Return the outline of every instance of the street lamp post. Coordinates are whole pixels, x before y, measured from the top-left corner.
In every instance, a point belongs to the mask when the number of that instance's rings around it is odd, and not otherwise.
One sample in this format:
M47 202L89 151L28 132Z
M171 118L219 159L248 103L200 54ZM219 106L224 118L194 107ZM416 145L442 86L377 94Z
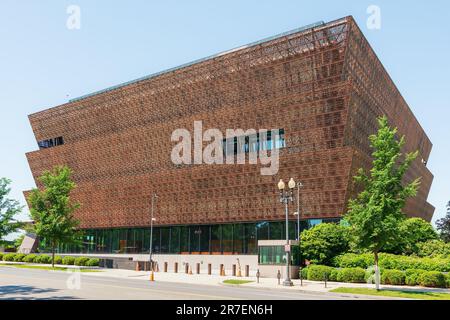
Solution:
M285 250L286 254L286 277L283 283L283 286L293 286L293 283L290 278L290 272L289 268L290 260L290 256L289 233L289 229L288 225L289 221L288 204L294 200L293 194L293 190L296 186L295 181L291 178L288 183L288 189L285 189L285 184L281 178L278 184L278 188L280 193L280 203L283 203L285 205L286 225L286 246Z
M297 241L299 241L300 231L300 188L304 187L303 186L301 182L298 182L297 185L297 211L293 213L297 216Z
M151 212L150 231L150 239L149 258L151 271L153 272L152 253L152 247L153 229L153 223L156 219L154 217L154 202L158 197L155 192L152 196L151 205Z

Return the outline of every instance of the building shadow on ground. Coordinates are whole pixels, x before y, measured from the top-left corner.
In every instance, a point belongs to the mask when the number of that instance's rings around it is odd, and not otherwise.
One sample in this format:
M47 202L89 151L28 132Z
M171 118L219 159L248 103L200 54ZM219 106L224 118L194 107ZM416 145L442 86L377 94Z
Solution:
M49 288L38 288L33 286L21 285L9 285L5 286L0 286L0 299L15 300L68 300L79 299L72 296L51 296L37 297L37 295L44 294L51 294L56 293L60 290Z

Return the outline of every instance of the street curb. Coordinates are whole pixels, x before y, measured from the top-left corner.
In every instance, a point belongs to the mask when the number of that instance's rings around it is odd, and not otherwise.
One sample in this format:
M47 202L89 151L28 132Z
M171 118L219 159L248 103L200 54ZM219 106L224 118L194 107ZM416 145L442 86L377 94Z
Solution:
M418 300L416 299L412 299L397 297L388 297L372 295L357 294L353 294L339 293L327 291L328 292L301 289L297 290L293 289L275 288L271 287L263 287L249 286L246 284L236 285L238 284L226 284L222 282L218 284L222 286L234 287L261 289L276 291L290 292L290 291L303 293L307 294L311 294L325 296L333 296L338 297L363 299L372 300Z

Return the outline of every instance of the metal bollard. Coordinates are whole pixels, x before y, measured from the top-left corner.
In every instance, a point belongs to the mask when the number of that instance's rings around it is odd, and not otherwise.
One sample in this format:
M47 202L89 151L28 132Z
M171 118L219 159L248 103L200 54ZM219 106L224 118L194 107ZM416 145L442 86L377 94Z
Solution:
M259 283L260 273L259 268L256 273L257 281L257 283Z
M168 271L168 262L165 262L164 265L164 272L167 273Z
M236 266L234 263L232 266L232 276L236 276Z
M211 275L212 273L212 266L209 262L208 267L208 275Z
M225 274L224 269L224 265L222 264L220 264L220 276L224 276Z
M185 265L185 273L188 274L189 272L189 265L187 262Z
M249 277L249 272L250 274L249 269L249 265L246 265L245 268L245 277Z
M178 264L176 261L174 264L174 273L178 273Z
M200 274L200 263L197 263L196 266L196 273L199 274Z
M327 276L325 272L324 275L324 287L327 288Z
M278 285L280 285L281 275L281 273L279 269L277 273Z

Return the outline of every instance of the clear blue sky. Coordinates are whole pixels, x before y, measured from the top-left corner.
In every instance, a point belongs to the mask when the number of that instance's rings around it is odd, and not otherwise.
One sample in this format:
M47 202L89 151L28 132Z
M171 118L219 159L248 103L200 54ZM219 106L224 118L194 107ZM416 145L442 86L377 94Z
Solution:
M104 1L96 0L48 1L2 0L0 4L0 132L1 141L0 174L13 180L12 196L25 203L22 192L35 186L24 153L38 149L26 115L64 103L72 98L159 71L282 32L321 20L328 21L349 15L353 15L430 138L434 145L428 166L435 176L429 200L436 208L434 220L445 215L445 205L450 199L450 107L450 70L449 66L450 40L450 1L366 1L362 0L344 1L230 1L138 1ZM67 7L73 4L81 8L81 30L70 30L66 28ZM381 7L381 30L369 30L366 26L368 5ZM22 217L28 217L26 209Z

